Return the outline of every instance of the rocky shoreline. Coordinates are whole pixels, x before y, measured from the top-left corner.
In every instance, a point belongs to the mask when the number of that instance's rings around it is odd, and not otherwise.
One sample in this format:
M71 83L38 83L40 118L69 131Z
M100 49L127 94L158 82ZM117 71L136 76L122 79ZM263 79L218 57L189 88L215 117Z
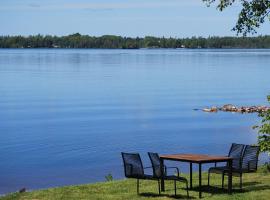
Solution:
M230 104L226 104L221 107L213 106L209 108L203 108L202 111L207 112L216 112L220 111L227 112L247 113L254 113L254 112L258 113L265 112L269 110L270 110L270 107L268 106L244 106L238 107L234 105Z

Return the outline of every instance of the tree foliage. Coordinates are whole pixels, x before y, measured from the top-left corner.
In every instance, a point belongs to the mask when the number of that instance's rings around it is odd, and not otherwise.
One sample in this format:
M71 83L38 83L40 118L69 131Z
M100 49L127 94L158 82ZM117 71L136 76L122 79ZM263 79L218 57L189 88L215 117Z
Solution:
M262 119L261 124L259 126L255 126L254 128L258 128L258 144L260 147L261 152L267 152L270 156L270 110L268 110L268 111L260 113L259 115ZM269 102L270 104L270 95L267 97Z
M252 33L252 34L256 33L256 29L260 27L261 24L265 22L265 20L270 20L270 0L239 0L242 6L242 8L239 14L238 19L235 26L231 29L237 32L237 34L243 34L245 37L248 33ZM217 8L221 11L223 11L226 7L231 6L234 2L235 4L236 0L203 0L209 7L213 2L218 2Z
M99 48L122 49L154 48L224 48L270 48L270 36L248 37L212 37L204 38L200 37L182 38L175 38L155 37L147 36L143 38L135 38L125 37L110 35L105 35L100 37L96 37L87 35L82 35L78 33L70 35L58 37L58 36L43 35L27 36L28 37L20 36L0 36L0 48Z

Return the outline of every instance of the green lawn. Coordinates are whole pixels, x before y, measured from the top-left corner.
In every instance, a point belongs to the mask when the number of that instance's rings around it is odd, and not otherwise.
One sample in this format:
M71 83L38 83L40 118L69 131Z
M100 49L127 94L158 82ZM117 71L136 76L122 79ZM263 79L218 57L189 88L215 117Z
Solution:
M119 180L117 181L113 181L93 184L70 186L35 191L22 193L14 193L0 198L0 200L59 200L63 200L70 199L74 200L79 199L109 199L113 200L124 199L122 200L131 199L175 199L174 195L173 184L170 182L166 182L166 191L159 196L158 195L157 181L146 181L148 180L141 181L140 189L141 195L136 194L136 180ZM220 189L221 183L221 175L213 175L211 181L211 186L209 191L207 187L204 188L203 199L215 199L219 200L228 199L249 199L254 200L265 199L270 200L270 173L266 173L261 170L259 172L251 174L245 174L243 178L243 191L239 191L239 181L238 177L233 177L233 184L234 190L232 195L228 195L225 191ZM178 194L177 198L181 199L185 199L186 192L183 183L178 183ZM194 191L190 191L190 199L198 198L198 193L196 190L197 181L197 176L195 173L193 182L195 187ZM203 173L203 184L207 185L207 174Z

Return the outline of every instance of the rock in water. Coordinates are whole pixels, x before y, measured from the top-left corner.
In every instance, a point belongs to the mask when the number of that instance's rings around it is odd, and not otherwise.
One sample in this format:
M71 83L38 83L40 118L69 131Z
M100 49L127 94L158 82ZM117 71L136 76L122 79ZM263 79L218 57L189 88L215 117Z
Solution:
M204 108L203 111L206 112L217 112L218 110L218 108L216 107L213 107L209 108Z
M230 104L225 104L227 105L223 105L222 110L225 111L236 111L237 109L234 105Z
M22 193L26 192L26 188L23 188L19 190L19 193Z
M217 112L218 110L218 108L214 106L214 107L211 108L211 112Z
M257 112L259 113L264 112L268 112L266 111L270 110L270 107L266 106L247 106L237 107L231 104L227 104L220 107L218 107L214 106L210 108L207 108L201 109L205 112L217 112L219 109L219 111L230 112L247 113L252 113Z
M207 108L201 109L205 112L211 112L211 109Z

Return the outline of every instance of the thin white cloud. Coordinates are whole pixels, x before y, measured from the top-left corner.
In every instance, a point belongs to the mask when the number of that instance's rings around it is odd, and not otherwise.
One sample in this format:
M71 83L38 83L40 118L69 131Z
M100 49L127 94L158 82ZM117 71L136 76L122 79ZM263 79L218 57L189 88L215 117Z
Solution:
M31 4L22 4L2 6L1 5L0 10L79 10L81 9L100 10L125 9L140 9L145 8L149 9L154 8L159 8L178 7L199 6L203 6L204 3L200 0L161 0L163 1L151 0L139 1L133 0L135 1L127 2L123 2L113 3L111 0L110 3L106 2L94 3L68 3L60 4L54 3L49 4L45 2L41 2L41 4L29 3Z
M29 7L36 8L40 8L41 6L41 5L33 3L28 4Z

